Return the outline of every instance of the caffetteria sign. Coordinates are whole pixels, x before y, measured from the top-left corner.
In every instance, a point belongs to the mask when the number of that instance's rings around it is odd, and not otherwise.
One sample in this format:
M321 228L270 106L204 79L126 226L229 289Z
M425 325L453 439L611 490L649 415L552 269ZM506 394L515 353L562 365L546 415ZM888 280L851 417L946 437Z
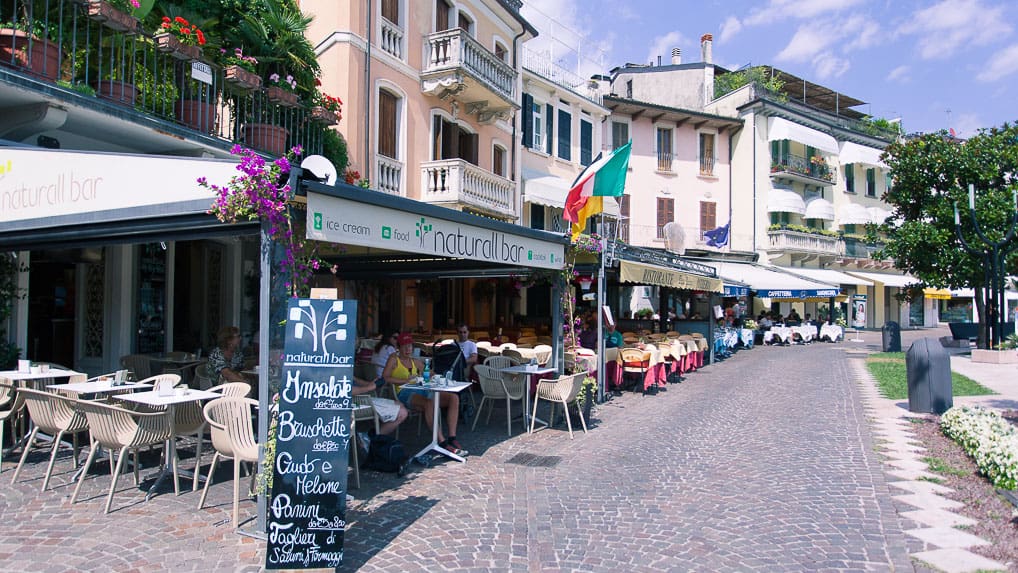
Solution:
M308 193L307 239L388 249L399 251L539 268L558 269L564 267L564 245L467 224L313 193Z

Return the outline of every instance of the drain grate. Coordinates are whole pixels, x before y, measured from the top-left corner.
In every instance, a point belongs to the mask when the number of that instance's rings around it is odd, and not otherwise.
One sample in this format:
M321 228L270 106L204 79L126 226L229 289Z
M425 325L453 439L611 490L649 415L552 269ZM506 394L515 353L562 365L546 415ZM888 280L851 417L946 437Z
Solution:
M545 456L528 453L519 453L505 461L506 463L513 464L522 465L530 467L544 467L551 468L557 466L561 461L561 456Z

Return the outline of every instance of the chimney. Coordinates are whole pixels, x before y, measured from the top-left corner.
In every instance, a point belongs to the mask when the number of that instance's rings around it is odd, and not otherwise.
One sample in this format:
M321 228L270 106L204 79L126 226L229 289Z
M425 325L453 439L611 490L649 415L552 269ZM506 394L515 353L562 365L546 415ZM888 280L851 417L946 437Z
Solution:
M702 61L706 64L712 64L712 34L707 34L701 35L701 43Z
M676 47L671 49L671 62L673 65L677 65L681 64L681 49L678 47Z
M662 56L658 55L657 58L657 65L659 68L662 64Z

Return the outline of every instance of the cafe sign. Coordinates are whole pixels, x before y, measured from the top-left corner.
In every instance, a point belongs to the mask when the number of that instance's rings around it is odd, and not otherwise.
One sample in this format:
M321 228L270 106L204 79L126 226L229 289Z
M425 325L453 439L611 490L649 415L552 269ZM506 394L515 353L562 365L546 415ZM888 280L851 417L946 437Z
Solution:
M561 269L564 265L564 245L498 230L448 220L315 193L307 193L307 239L454 258L547 269Z
M724 291L723 283L721 279L688 273L655 265L634 262L625 260L620 262L620 279L624 282L647 285L654 285L677 289L714 292L719 293Z

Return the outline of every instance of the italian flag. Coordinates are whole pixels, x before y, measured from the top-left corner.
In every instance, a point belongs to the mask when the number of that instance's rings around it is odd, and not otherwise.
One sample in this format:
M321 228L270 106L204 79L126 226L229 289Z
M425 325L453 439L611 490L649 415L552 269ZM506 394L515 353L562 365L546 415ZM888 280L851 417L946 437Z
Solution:
M571 236L574 241L585 227L588 217L603 212L603 197L619 197L623 195L631 150L631 140L606 157L600 156L580 174L570 190L565 201L563 219L572 223L571 228Z

